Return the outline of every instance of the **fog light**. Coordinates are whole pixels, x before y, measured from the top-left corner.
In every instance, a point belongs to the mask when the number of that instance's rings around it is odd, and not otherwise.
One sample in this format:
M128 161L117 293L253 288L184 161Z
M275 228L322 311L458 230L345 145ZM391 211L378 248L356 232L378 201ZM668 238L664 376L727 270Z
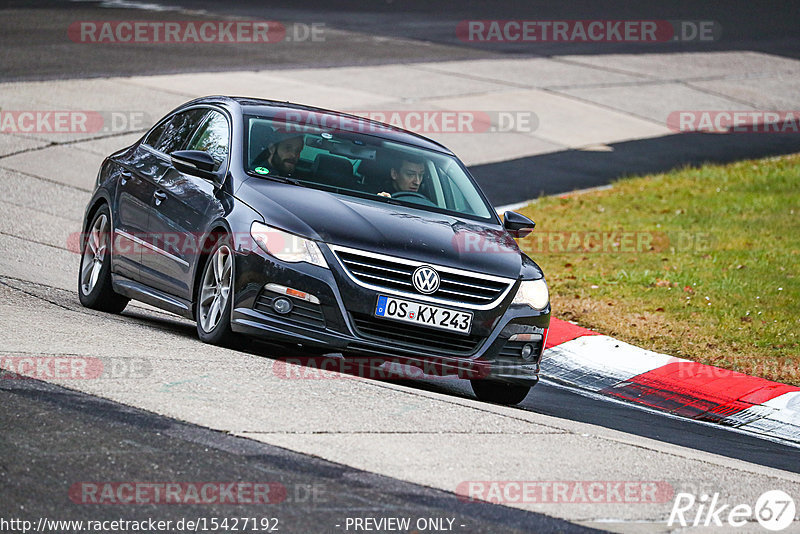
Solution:
M532 358L534 346L528 343L522 346L521 353L522 358L526 360L526 361L530 361L534 358Z
M272 306L275 311L280 314L287 314L291 311L293 306L289 299L282 297L280 297L273 300Z

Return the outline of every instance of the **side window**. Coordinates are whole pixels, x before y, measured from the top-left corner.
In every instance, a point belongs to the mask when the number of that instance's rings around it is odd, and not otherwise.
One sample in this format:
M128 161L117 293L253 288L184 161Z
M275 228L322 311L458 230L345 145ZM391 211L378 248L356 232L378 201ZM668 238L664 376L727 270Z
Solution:
M215 170L218 170L220 166L227 158L229 149L229 127L228 122L223 114L216 111L212 111L204 123L196 132L186 147L187 150L199 150L204 151L210 154L216 163Z
M152 147L156 146L167 125L171 121L166 120L150 131L143 143Z
M156 144L152 145L155 149L167 154L183 149L186 145L188 140L192 134L200 124L207 113L208 109L197 108L176 114L165 126L164 130L160 138Z

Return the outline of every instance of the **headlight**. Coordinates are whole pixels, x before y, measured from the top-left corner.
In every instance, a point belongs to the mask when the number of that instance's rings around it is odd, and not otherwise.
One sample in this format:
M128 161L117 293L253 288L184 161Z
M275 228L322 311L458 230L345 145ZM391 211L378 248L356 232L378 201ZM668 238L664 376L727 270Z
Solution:
M267 253L282 261L291 262L307 262L324 268L328 267L319 247L314 241L274 228L260 222L254 221L251 225L250 233L255 242Z
M547 307L549 300L549 291L546 283L544 279L522 281L512 304L526 304L537 310L542 310Z

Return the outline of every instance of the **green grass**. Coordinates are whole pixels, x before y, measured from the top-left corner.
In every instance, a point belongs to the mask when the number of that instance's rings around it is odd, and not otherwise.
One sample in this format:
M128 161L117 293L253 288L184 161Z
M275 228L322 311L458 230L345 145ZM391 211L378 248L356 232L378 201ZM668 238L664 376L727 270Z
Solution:
M800 167L800 154L720 165L710 165L643 177L621 179L609 190L562 197L544 197L520 211L537 221L536 230L519 243L543 268L550 286L555 315L650 349L775 380L800 385ZM631 232L632 241L620 241L617 247L585 232L615 232Z

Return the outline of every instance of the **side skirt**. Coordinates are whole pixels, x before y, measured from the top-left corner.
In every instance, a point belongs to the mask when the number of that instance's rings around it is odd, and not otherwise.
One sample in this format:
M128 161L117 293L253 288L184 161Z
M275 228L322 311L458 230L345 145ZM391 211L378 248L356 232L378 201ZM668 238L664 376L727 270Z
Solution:
M193 307L191 302L168 294L127 278L118 274L112 273L112 286L115 292L135 300L143 302L193 320Z

